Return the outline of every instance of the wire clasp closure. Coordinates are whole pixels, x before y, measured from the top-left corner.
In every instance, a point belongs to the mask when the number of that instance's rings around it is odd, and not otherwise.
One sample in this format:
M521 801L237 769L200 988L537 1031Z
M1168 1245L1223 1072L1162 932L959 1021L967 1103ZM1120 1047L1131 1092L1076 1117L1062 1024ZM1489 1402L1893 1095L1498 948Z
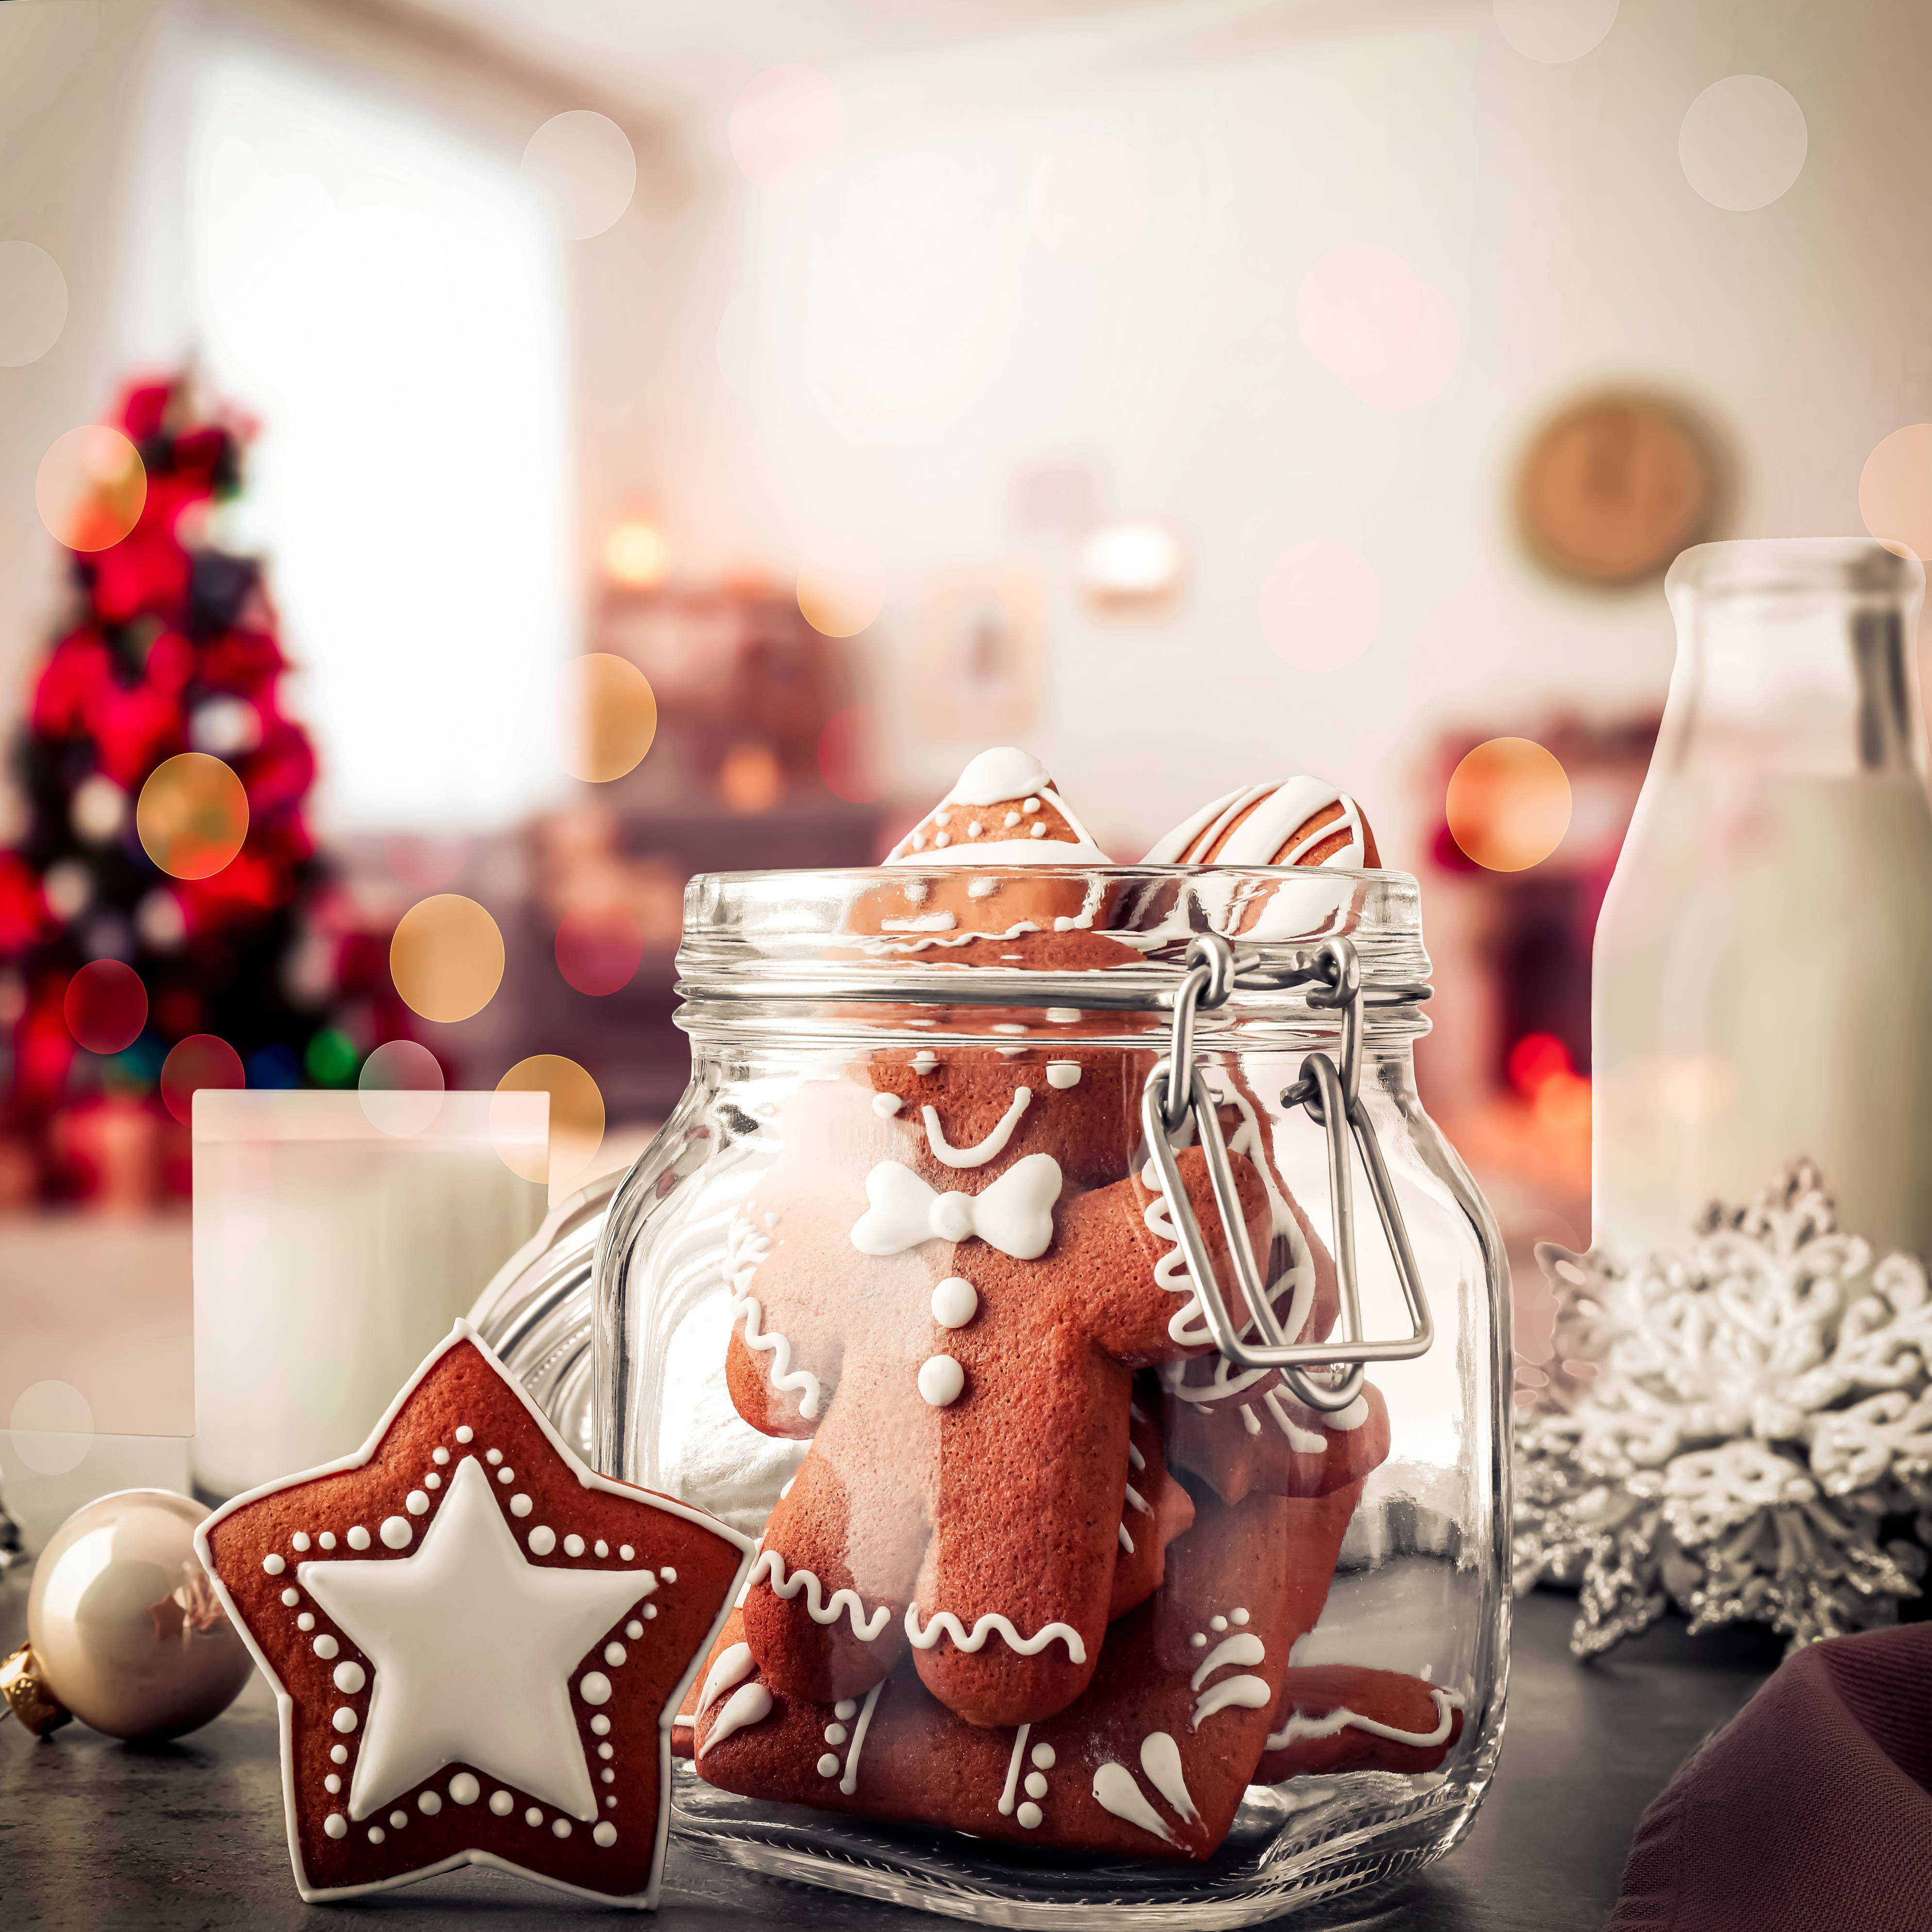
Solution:
M1198 934L1187 950L1185 976L1174 994L1170 1052L1150 1069L1142 1090L1143 1132L1186 1265L1215 1346L1231 1363L1249 1370L1279 1369L1298 1400L1329 1413L1345 1408L1359 1395L1366 1362L1416 1358L1432 1346L1434 1327L1408 1234L1373 1126L1358 1096L1364 991L1358 953L1349 939L1334 938L1297 956L1291 973L1274 984L1316 982L1306 996L1310 1006L1341 1013L1341 1067L1322 1051L1305 1057L1297 1082L1282 1094L1283 1107L1302 1106L1326 1133L1342 1336L1316 1343L1291 1343L1282 1330L1250 1244L1224 1135L1193 1048L1196 1012L1220 1006L1231 996L1238 978L1236 957L1223 938ZM1359 1149L1409 1315L1412 1334L1402 1339L1364 1340L1357 1268L1350 1132ZM1191 1118L1205 1160L1209 1182L1249 1321L1236 1329L1180 1178L1173 1141Z

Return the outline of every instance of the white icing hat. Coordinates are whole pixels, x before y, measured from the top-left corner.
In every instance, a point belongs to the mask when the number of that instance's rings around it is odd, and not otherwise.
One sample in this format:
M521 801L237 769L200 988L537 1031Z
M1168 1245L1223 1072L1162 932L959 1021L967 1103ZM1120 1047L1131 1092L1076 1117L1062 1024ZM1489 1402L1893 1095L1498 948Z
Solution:
M994 748L975 756L931 815L901 840L885 862L888 865L986 866L1112 864L1059 794L1045 767L1030 754L1016 748Z

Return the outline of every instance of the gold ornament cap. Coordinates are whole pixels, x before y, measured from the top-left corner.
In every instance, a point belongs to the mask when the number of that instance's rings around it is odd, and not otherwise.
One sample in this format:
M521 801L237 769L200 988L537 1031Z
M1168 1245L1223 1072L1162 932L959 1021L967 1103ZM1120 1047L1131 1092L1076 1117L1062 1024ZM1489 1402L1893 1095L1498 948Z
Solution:
M30 1643L25 1643L0 1662L0 1695L22 1725L36 1737L45 1737L73 1720L73 1714L52 1696L39 1673Z

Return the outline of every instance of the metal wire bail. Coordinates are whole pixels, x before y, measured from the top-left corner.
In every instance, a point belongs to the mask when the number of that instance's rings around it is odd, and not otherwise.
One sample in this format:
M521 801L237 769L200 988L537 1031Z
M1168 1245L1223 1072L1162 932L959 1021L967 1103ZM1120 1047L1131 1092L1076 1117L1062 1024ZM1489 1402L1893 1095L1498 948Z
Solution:
M1234 951L1221 937L1198 934L1187 949L1185 976L1175 992L1169 1053L1150 1068L1143 1090L1142 1127L1177 1236L1215 1346L1231 1363L1246 1369L1278 1369L1298 1400L1319 1411L1336 1412L1357 1399L1367 1361L1414 1359L1432 1346L1433 1325L1409 1239L1372 1124L1359 1097L1363 984L1358 953L1350 940L1334 938L1294 962L1294 977L1316 982L1306 996L1310 1006L1340 1011L1342 1066L1321 1051L1304 1058L1298 1082L1282 1095L1284 1108L1300 1105L1326 1132L1342 1337L1317 1343L1291 1343L1282 1330L1253 1256L1220 1123L1193 1050L1196 1011L1221 1006L1231 995L1238 977ZM1348 1136L1354 1135L1411 1318L1411 1335L1385 1340L1364 1340L1359 1297ZM1172 1140L1192 1116L1247 1321L1238 1329L1232 1319L1181 1179Z

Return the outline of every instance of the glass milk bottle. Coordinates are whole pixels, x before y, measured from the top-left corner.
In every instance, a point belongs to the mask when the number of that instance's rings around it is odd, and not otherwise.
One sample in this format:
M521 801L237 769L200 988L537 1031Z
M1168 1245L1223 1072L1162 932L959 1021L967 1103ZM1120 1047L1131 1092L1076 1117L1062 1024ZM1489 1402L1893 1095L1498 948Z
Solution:
M1918 561L1868 541L1826 539L1715 543L1686 551L1666 580L1679 645L1660 739L1595 934L1593 1026L1594 1243L1621 1258L1684 1246L1692 1222L1710 1200L1743 1203L1802 1154L1818 1162L1844 1226L1885 1247L1932 1253L1932 816L1926 794L1914 645L1925 575Z

